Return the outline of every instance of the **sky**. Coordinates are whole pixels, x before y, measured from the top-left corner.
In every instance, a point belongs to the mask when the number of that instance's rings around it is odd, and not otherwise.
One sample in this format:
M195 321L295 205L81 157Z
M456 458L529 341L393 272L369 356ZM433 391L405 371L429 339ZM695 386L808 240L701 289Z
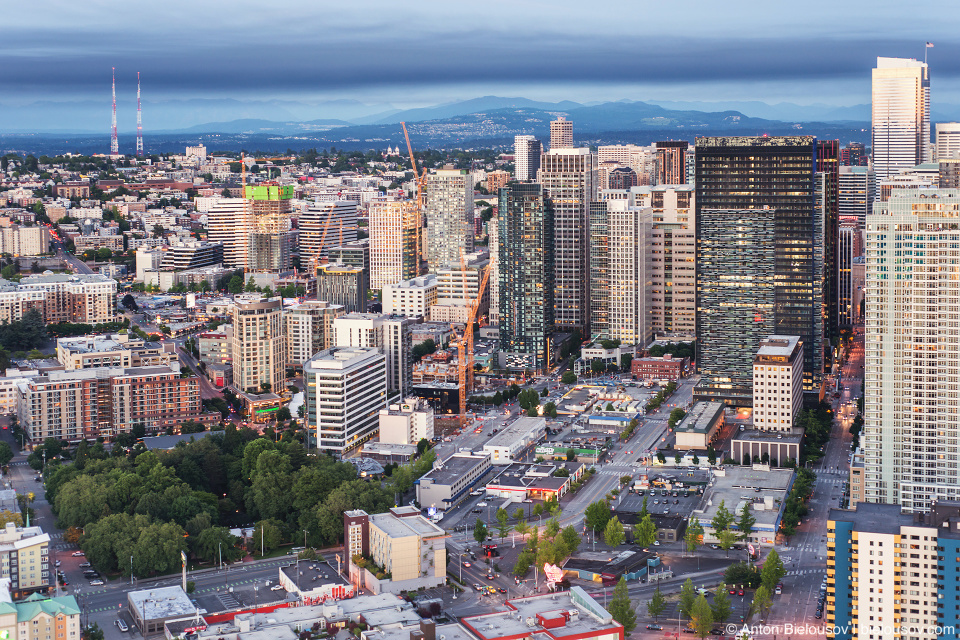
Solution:
M193 100L286 101L292 117L327 117L334 112L322 105L329 100L355 100L377 108L425 106L488 95L517 96L550 101L666 100L791 102L801 104L857 105L870 101L870 71L878 55L922 58L928 40L933 100L960 104L960 19L954 1L934 0L923 3L852 0L765 1L609 0L604 2L488 0L480 3L426 0L304 0L163 0L159 2L38 0L5 5L0 23L0 109L50 101L63 104L65 121L72 103L109 100L111 66L116 68L119 105L135 105L136 73L141 71L144 102L154 105ZM123 108L121 128L130 122L132 108ZM200 107L195 114L199 122L211 121Z

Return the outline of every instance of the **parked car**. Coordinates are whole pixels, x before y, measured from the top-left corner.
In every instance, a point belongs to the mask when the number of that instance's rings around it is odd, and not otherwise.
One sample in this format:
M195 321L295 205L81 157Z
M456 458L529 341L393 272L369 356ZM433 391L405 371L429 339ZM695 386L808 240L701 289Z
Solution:
M79 565L80 568L88 568L92 566L91 563L87 562L84 562Z
M89 584L92 586L101 586L105 584L103 580L101 579L93 579L95 580L91 580Z
M657 631L662 630L662 626L661 626L657 624L647 624L646 627L647 630L653 630Z
M126 623L121 619L117 619L116 621L116 625L121 632L125 632L128 631L128 627Z
M72 552L72 557L84 557L85 555L86 554L82 551Z
M282 590L285 588L280 584L276 584L271 587L270 588L271 591L277 591Z

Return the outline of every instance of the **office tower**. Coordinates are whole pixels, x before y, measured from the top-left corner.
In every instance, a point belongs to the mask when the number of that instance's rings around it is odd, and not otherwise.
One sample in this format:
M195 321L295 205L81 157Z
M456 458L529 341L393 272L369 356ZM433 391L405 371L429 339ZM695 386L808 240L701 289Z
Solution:
M514 150L515 162L515 179L522 182L526 182L535 180L540 166L540 160L542 152L542 145L540 141L536 139L531 135L517 135L515 138L515 146Z
M878 182L895 175L902 170L909 169L930 159L930 92L929 69L927 64L911 59L877 57L877 66L872 73L872 137L871 142L874 171Z
M862 225L867 215L871 214L876 192L876 179L872 168L860 166L840 166L838 180L838 216L840 221L845 221L855 220Z
M316 353L333 346L333 319L345 314L344 306L316 300L307 300L283 310L283 320L286 345L286 366L301 369L303 364Z
M673 185L686 183L686 151L689 145L688 141L663 141L656 143L656 173L655 184L668 184Z
M282 317L282 300L278 298L268 299L252 296L237 296L232 312L233 340L231 348L233 364L233 386L241 392L255 394L266 392L281 393L283 388L286 353Z
M328 262L335 263L340 263L351 266L357 266L365 269L369 274L370 264L370 242L368 237L328 249Z
M868 162L865 145L857 142L851 142L840 151L840 161L842 166L867 166Z
M653 145L645 147L636 145L600 145L597 151L598 166L611 162L615 162L622 166L631 168L637 175L637 185L650 185L655 178L656 170L656 149Z
M473 196L474 186L470 174L465 170L455 170L448 166L427 176L426 190L427 260L431 273L459 263L460 257L473 251L474 239L474 205Z
M378 348L346 347L339 346L319 352L304 364L306 423L308 431L312 431L318 450L342 459L348 453L358 448L377 433L380 409L386 408L387 389L386 358Z
M495 325L499 323L499 241L498 218L493 216L487 223L488 231L488 246L490 258L490 275L488 279L489 302L489 323Z
M840 326L855 324L857 316L855 303L856 299L853 269L855 259L863 254L862 229L857 221L845 221L840 224L839 232L838 279L838 322Z
M818 166L828 170L837 165L830 158L837 145L820 144L812 136L697 138L696 227L700 260L697 277L698 339L697 366L703 378L695 391L695 399L715 399L750 407L752 380L749 365L763 335L798 335L804 344L804 393L818 397L822 381L825 321L836 303L824 294L835 291L835 237L831 246L823 236L836 212L836 181L832 171L817 172ZM724 242L735 244L740 241L728 235L731 225L744 232L743 245L750 246L766 232L769 217L776 221L771 246L728 253L729 263L715 262L707 266L705 240L715 244L709 251L716 252ZM764 261L771 250L775 258L771 274L744 273L741 290L736 275ZM766 284L775 282L774 299L767 298ZM751 229L750 218L755 216L758 229ZM724 224L724 210L730 215L730 225ZM710 219L711 228L703 227L703 220ZM780 185L776 190L766 187L770 184ZM834 271L825 271L830 263ZM743 291L739 301L736 291Z
M486 252L479 252L464 256L464 265L442 269L437 272L437 298L429 313L432 322L443 322L464 323L468 322L468 309L470 304L479 299L477 310L477 322L487 316L490 302L489 283L481 295L479 289L483 274L490 264L490 258Z
M430 308L437 303L437 293L438 289L437 276L433 274L428 274L416 278L385 286L382 291L382 308L384 313L424 319L429 318Z
M320 264L323 256L328 256L330 249L357 241L357 202L344 200L326 202L315 201L307 205L306 209L300 212L298 219L300 263L305 269L311 270Z
M816 187L815 192L819 209L815 208L814 267L814 298L818 297L822 308L822 318L820 324L827 351L831 344L835 343L838 333L837 280L838 272L839 196L839 142L835 140L819 140L816 144ZM822 343L814 342L812 348L820 349ZM823 366L815 363L814 367ZM819 381L814 384L819 388Z
M164 254L157 269L184 270L223 264L223 245L219 243L213 243L201 241L192 241L188 242L173 242Z
M610 288L609 261L609 249L608 200L599 200L590 203L589 212L590 299L591 337L596 336L609 339L610 322L609 315Z
M213 203L207 213L208 242L223 244L223 261L225 267L249 269L249 236L254 227L254 223L252 209L244 198L222 198Z
M410 279L419 275L420 261L420 249L419 242L422 219L415 201L377 200L370 204L369 221L370 259L370 289L380 290L386 285Z
M340 263L328 263L319 266L316 271L317 277L317 299L336 305L342 305L346 313L365 312L369 282L367 270L357 266L347 265Z
M627 190L638 184L638 179L635 171L627 167L620 167L614 169L607 174L606 179L606 189L616 189Z
M652 332L650 320L651 303L652 254L650 249L653 221L652 209L629 206L626 200L614 200L607 202L609 303L607 334L610 339L618 340L625 345L640 345L645 348L652 340Z
M554 227L554 323L558 330L579 330L584 337L590 335L589 314L589 203L596 200L596 156L587 149L561 148L542 155L539 179L545 194L552 202ZM505 294L501 289L501 301Z
M550 126L551 137L550 138L550 151L573 148L572 122L566 120L565 116L559 116L557 120L551 121Z
M244 188L244 195L248 202L253 218L253 226L250 230L248 241L247 269L257 271L284 271L292 268L297 236L295 232L291 231L290 216L293 211L294 189L292 185L278 185L274 183L266 183L259 185L249 185Z
M550 200L544 194L544 189L538 184L514 183L500 191L498 213L499 249L498 253L500 302L499 307L499 334L502 367L545 371L551 363L550 336L553 331L554 295L553 277L554 214Z
M960 231L957 227L957 211L960 206L960 191L943 189L924 192L896 191L886 203L878 203L866 222L866 285L864 425L861 441L864 452L866 502L898 503L905 511L924 511L932 501L960 498L958 397L955 391L960 383L960 327L956 321L960 311L960 284L953 247L960 245Z
M769 336L762 339L753 361L753 386L754 392L753 419L754 427L762 431L792 431L795 419L803 406L803 344L797 336Z
M947 159L953 159L960 158L960 122L950 122L946 123L937 123L935 126L936 135L935 160L940 161Z

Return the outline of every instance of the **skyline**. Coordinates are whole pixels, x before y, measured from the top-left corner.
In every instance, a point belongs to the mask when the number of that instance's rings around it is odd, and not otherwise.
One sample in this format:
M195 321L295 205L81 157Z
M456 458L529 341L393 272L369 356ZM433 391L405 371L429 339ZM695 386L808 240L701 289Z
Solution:
M905 15L901 3L810 3L802 17L746 0L715 6L697 2L640 7L628 2L609 2L601 12L585 13L574 2L516 5L495 1L482 12L438 2L422 2L398 12L394 5L372 0L331 13L328 6L289 1L269 12L247 0L227 6L216 3L198 6L177 0L155 7L121 5L110 0L95 0L80 6L18 6L7 11L0 50L0 119L14 120L15 109L36 103L54 102L64 126L73 118L68 105L108 99L110 67L117 68L118 124L122 131L135 129L136 73L142 72L145 130L154 129L149 112L199 99L212 104L195 106L194 125L217 120L214 103L225 100L287 102L286 113L278 113L278 119L342 118L343 110L372 113L453 102L486 95L521 96L535 100L589 103L622 100L667 101L751 101L848 106L870 103L870 71L877 56L922 58L926 40L937 45L930 52L933 103L960 103L960 42L955 35L959 20L946 2L933 3L930 20ZM369 106L343 105L338 115L322 102L353 99ZM45 129L70 129L52 122ZM611 21L612 14L629 19Z

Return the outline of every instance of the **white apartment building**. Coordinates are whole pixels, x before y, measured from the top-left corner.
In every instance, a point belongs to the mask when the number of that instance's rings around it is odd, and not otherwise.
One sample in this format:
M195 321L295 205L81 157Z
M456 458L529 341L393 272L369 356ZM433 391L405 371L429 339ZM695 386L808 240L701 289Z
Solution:
M387 382L385 357L378 348L346 347L337 346L318 353L304 364L306 423L313 432L319 450L341 458L347 453L360 447L367 440L376 435L379 425L379 411L386 406Z
M250 264L250 235L254 228L254 216L252 207L244 198L221 198L212 204L207 212L207 218L208 242L220 242L223 246L223 262L225 266L233 268L248 268Z
M258 295L238 296L232 310L233 338L231 347L234 388L245 393L261 393L266 382L270 392L279 393L283 390L286 353L281 309L283 301L279 298L262 298Z
M653 213L649 207L631 207L626 200L607 201L607 210L609 266L609 325L607 333L611 339L620 340L622 344L647 346L652 340L653 332L650 320L652 303L652 265L650 245L652 239Z
M334 345L340 347L348 347L346 346L380 348L384 345L383 334L383 323L389 316L385 314L365 313L348 313L337 318L333 321Z
M25 227L15 225L0 228L0 252L12 254L14 256L33 256L48 253L50 248L50 230L43 226Z
M332 347L334 342L333 320L345 313L343 305L335 305L324 301L308 300L287 308L282 311L287 354L286 366L298 369L316 353Z
M803 344L798 336L780 336L774 335L761 340L753 365L753 422L756 429L767 431L791 431L802 407L803 399Z
M379 410L379 439L380 443L415 445L423 439L432 441L434 434L434 425L435 417L433 408L423 399L415 397L409 397L398 403L390 404L388 408Z
M370 278L369 285L371 289L381 290L384 286L413 278L418 275L420 262L421 219L417 204L413 201L377 200L370 203L369 216Z
M382 308L384 313L388 314L401 315L413 318L427 318L432 305L437 304L438 290L438 283L437 276L432 273L419 277L384 286L382 293Z
M434 272L459 263L460 256L471 253L474 245L474 186L471 175L465 170L456 170L448 167L427 176L426 189L426 215L427 235L426 256L430 271Z
M136 280L142 283L145 279L147 271L155 271L159 268L164 256L164 251L160 249L149 247L139 247L136 253Z
M339 347L352 347L377 348L385 355L388 387L391 393L398 392L404 395L408 392L411 382L411 372L410 351L412 347L410 329L417 321L412 318L384 314L362 313L349 313L336 318L333 323L334 344Z
M923 511L935 500L954 500L960 497L960 303L960 189L932 189L924 192L895 190L887 202L879 203L866 221L865 328L864 426L861 441L864 452L866 502L897 503L906 511Z
M490 266L491 272L488 280L489 302L489 309L488 314L490 324L498 324L499 320L499 230L498 219L493 217L487 222L488 230L488 246L490 258Z
M44 295L43 316L48 324L62 321L91 324L97 324L113 321L116 317L116 298L117 280L99 274L85 275L53 274L51 275L33 275L22 278L18 286L18 292L27 294L27 298L31 298L31 292L40 292Z
M550 122L550 151L573 148L572 122L566 120L565 116L561 116L556 120Z
M357 202L346 200L323 201L315 200L301 210L298 220L300 255L302 267L313 271L320 262L320 256L330 248L357 241Z
M960 122L950 122L946 123L936 123L935 127L936 135L935 160L938 161L960 157Z
M912 59L877 57L877 66L872 72L872 138L871 143L873 166L878 182L930 160L930 81L928 64Z
M542 146L541 142L531 135L516 135L514 148L515 174L515 179L519 181L524 182L535 180L540 166L540 158L542 151Z

